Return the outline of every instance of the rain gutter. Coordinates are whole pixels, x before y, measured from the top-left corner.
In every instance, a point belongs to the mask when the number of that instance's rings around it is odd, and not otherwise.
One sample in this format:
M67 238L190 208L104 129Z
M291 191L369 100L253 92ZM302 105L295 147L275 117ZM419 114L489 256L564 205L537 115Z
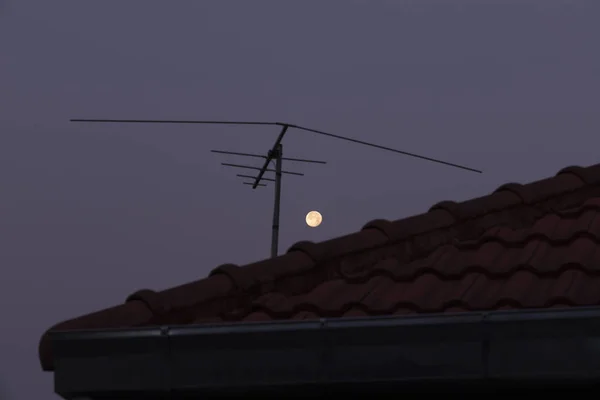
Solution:
M436 383L544 382L570 381L579 382L600 382L600 306L557 310L476 312L419 316L324 319L319 320L160 327L120 330L53 332L55 391L66 399L110 397L111 393L120 398L151 398L155 395L198 394L288 389L391 385L397 388Z

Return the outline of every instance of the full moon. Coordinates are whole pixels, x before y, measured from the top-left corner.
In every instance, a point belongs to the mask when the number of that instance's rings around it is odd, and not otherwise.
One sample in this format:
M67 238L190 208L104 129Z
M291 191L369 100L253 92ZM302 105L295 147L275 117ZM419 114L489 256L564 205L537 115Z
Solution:
M306 224L310 227L316 227L320 225L323 219L321 214L317 211L310 211L306 216Z

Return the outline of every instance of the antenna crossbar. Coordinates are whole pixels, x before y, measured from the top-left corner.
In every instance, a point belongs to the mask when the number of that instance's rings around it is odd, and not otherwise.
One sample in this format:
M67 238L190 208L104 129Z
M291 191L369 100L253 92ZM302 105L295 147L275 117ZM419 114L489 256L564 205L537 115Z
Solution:
M246 153L228 151L220 150L211 150L211 152L215 153L231 155L245 156L250 157L266 159L268 156L258 154ZM293 158L282 157L282 160L298 162L314 163L321 164L327 164L327 162L323 161L307 159Z
M257 177L251 175L237 174L236 176L238 177L249 178L253 180ZM262 180L266 181L270 181L275 182L275 179L268 178L264 178L263 176Z
M277 172L277 170L275 169L266 169L250 166L242 165L227 163L221 163L221 165L232 167L247 169L258 170L264 173L265 172ZM304 176L304 174L302 173L287 171L282 170L281 173L286 174L300 176ZM255 181L257 177L255 177Z
M250 157L261 158L263 159L268 158L264 155L247 153L236 152L219 150L218 150L210 150L211 152L216 153L222 154L233 155Z

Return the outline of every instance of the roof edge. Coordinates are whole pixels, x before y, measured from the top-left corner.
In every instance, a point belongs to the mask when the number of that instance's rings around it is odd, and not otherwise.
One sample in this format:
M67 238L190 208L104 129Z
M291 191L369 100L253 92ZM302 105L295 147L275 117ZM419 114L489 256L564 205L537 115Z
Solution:
M38 348L38 354L42 370L51 372L54 368L53 361L53 354L50 337L54 331L83 331L97 329L132 329L148 324L161 313L174 308L184 308L190 306L186 304L172 304L165 302L165 296L161 296L161 293L177 290L193 291L201 293L202 299L198 303L209 301L229 293L233 288L233 283L226 275L217 275L212 277L206 278L157 293L150 291L139 291L127 297L127 301L123 304L79 317L61 322L48 329L41 337Z
M528 381L543 379L600 379L600 364L596 361L599 351L593 344L600 335L600 307L582 307L572 309L501 311L393 317L347 318L251 323L235 323L189 326L167 326L151 328L55 332L51 335L58 367L55 372L56 391L67 397L74 393L98 393L104 391L164 391L195 390L199 392L229 389L252 390L268 385L275 387L311 384L332 385L342 382L393 382L416 383L432 380L509 380ZM136 371L134 377L115 377L111 371L119 371L125 365ZM220 358L220 363L208 362ZM83 368L86 378L81 380Z

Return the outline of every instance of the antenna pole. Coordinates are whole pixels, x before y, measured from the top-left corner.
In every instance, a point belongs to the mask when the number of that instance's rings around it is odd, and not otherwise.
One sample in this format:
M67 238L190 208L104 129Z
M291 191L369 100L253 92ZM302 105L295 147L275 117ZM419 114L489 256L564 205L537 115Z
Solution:
M276 163L275 195L274 206L272 233L271 258L277 257L278 253L278 239L279 227L280 205L281 189L282 167L282 146L279 142L269 156L275 159Z

